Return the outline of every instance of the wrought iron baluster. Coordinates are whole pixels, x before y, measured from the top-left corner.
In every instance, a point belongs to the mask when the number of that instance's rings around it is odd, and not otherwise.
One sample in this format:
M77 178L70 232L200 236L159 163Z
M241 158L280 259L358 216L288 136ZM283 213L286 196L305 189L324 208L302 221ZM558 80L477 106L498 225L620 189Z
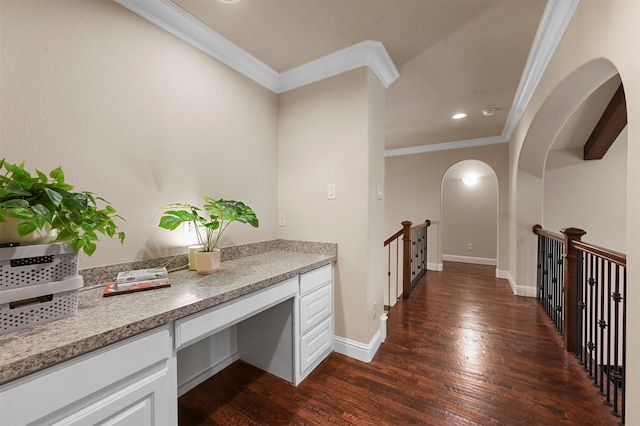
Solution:
M589 297L588 302L589 308L588 313L589 317L588 321L589 329L588 341L587 345L588 351L588 367L585 363L585 368L587 369L589 378L593 379L593 352L594 348L593 337L594 326L593 328L594 314L594 287L596 281L594 277L594 265L595 259L593 254L589 254L589 277L588 281L589 287Z
M620 373L621 379L621 422L623 425L625 421L626 393L626 331L626 309L627 277L626 266L623 270L623 292L624 296L622 301L623 305L622 322L622 361Z
M582 341L583 337L582 332L583 314L585 306L584 299L584 264L583 260L584 256L582 251L578 250L576 255L577 267L577 275L576 290L577 294L576 299L577 307L576 311L575 340L576 343L575 348L575 354L581 364L582 362Z
M614 365L610 372L614 386L613 391L613 408L612 413L616 416L621 416L618 408L619 388L622 378L620 373L619 358L619 327L620 303L622 300L622 296L620 292L620 269L619 265L616 265L615 281L614 286L614 291L611 297L614 304L614 316L615 320L613 324L615 325L614 334L613 350L614 354Z
M601 259L600 280L600 313L598 321L598 325L600 329L600 340L599 363L600 367L599 378L599 394L604 396L604 371L605 367L604 356L604 348L607 344L604 340L604 332L607 326L607 323L604 318L605 312L604 313L605 305L605 288L606 278L605 273L606 271L604 259ZM609 261L606 262L607 267L611 266Z
M588 327L587 308L588 286L588 280L589 256L583 256L583 260L584 266L582 278L579 283L582 290L581 301L579 304L581 329L580 350L580 363L586 366L586 344Z

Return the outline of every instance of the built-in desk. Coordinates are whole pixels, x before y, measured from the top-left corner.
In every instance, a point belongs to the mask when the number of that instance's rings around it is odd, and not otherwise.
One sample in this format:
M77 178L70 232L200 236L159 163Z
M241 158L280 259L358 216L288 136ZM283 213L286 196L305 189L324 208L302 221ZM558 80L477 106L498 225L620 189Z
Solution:
M104 422L108 424L175 424L177 420L177 403L178 387L184 392L237 358L241 358L296 384L300 381L332 350L331 279L336 254L316 254L277 250L224 262L221 270L214 275L202 276L190 271L171 273L171 287L139 293L103 298L101 289L81 291L78 313L72 317L2 335L0 341L0 424L92 424Z

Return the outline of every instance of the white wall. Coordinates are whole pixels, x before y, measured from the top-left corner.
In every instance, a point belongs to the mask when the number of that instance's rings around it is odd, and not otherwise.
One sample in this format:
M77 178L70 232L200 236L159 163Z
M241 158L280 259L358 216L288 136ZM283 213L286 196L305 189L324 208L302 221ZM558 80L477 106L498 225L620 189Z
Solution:
M280 95L278 121L278 203L280 212L286 215L286 226L278 228L280 238L333 242L338 243L338 261L335 276L335 333L339 336L367 344L379 328L378 318L369 313L375 300L380 313L382 306L382 264L379 260L384 238L382 233L383 201L376 198L376 183L383 183L383 142L378 122L383 122L384 87L368 68L360 68ZM327 199L327 184L335 184L336 198L332 200Z
M449 168L460 161L472 159L482 161L491 167L496 174L498 185L498 234L497 271L502 274L507 272L509 262L508 237L508 144L497 144L485 146L402 156L390 157L385 158L386 185L385 211L385 239L401 229L401 222L406 219L416 223L429 219L432 224L429 228L428 245L428 262L432 268L442 267L441 227L441 200L442 183L444 175Z
M603 159L586 161L582 160L583 150L551 150L548 156L544 178L544 193L543 228L556 232L564 228L575 227L588 231L583 240L600 246L622 252L626 252L626 193L627 161L627 131L625 128Z
M158 207L174 202L200 203L202 195L239 199L254 208L260 220L260 229L236 224L230 225L222 246L276 238L277 187L276 130L277 96L110 0L82 1L6 1L0 4L0 60L2 68L0 83L0 153L11 162L27 161L27 166L47 171L59 165L65 170L68 182L80 190L91 190L109 200L127 220L122 226L127 235L125 245L104 237L91 259L81 254L81 267L105 265L185 251L182 231L170 232L157 227L161 212Z
M448 172L443 181L442 224L443 255L453 259L462 258L478 258L476 262L482 259L491 260L495 262L497 253L497 209L498 205L497 190L497 184L495 176L486 176L479 178L477 184L472 187L468 186L459 178L450 177ZM457 259L464 262L466 259ZM469 250L468 244L472 245Z

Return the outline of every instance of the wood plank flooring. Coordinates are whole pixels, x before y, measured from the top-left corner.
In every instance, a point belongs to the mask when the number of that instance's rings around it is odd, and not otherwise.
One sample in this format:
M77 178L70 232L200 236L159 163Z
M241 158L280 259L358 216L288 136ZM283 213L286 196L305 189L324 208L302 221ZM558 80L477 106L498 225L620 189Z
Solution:
M298 388L242 362L238 362L181 397L179 401L179 425L511 425L617 425L618 421L603 403L573 357L562 349L560 337L534 299L513 296L507 281L495 279L493 267L447 262L444 272L429 272L408 301L400 301L389 313L387 340L380 348L373 361L369 365L335 353L325 360Z

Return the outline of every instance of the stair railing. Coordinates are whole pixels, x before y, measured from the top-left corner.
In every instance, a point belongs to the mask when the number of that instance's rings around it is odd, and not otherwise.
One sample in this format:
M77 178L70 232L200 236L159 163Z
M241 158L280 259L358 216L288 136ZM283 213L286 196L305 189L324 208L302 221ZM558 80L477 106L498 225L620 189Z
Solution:
M393 284L395 300L399 300L399 290L400 276L402 276L402 294L404 298L409 298L411 291L426 272L427 266L427 246L428 228L430 225L430 219L422 223L414 224L410 221L403 221L401 229L384 241L384 245L387 249L387 256L388 304L384 306L386 310L390 310L392 293L391 289ZM395 244L395 264L392 260L392 253ZM400 248L402 245L402 262L400 262Z
M577 228L566 228L559 234L544 230L540 225L535 225L532 230L538 237L538 301L564 338L567 351L573 352L606 404L612 407L612 414L620 418L624 425L625 413L626 316L626 255L581 241L586 232Z

